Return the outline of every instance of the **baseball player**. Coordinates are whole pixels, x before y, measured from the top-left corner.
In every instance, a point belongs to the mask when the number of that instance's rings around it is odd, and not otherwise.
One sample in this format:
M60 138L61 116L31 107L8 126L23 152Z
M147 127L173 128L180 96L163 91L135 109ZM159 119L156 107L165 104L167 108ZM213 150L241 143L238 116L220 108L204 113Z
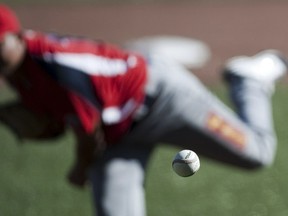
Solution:
M6 5L0 5L0 75L19 93L19 101L0 107L0 120L10 127L20 138L39 139L47 139L61 135L67 127L71 127L75 134L77 146L75 152L75 161L67 177L72 184L82 187L87 183L91 184L97 216L145 216L145 170L150 156L157 143L165 143L193 150L203 157L208 157L224 163L248 169L254 169L271 165L275 156L276 142L271 111L271 98L275 81L285 74L287 68L285 60L280 52L273 50L265 50L253 56L242 56L233 58L227 61L223 73L229 87L236 111L232 111L202 85L200 81L183 66L177 62L149 52L144 56L132 51L122 50L115 46L94 40L23 30L13 12Z

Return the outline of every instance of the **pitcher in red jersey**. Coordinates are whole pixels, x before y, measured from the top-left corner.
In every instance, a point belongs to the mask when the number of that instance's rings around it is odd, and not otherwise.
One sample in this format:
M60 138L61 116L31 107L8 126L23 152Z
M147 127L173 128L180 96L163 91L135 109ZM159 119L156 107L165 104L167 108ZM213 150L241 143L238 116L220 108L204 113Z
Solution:
M145 189L146 165L157 143L171 144L179 148L191 149L202 157L208 157L216 161L248 169L264 167L272 164L277 144L272 121L271 98L275 81L286 73L286 60L280 52L275 50L265 50L251 57L245 56L235 57L226 62L223 73L228 84L236 108L235 113L206 89L193 74L178 62L158 55L153 51L141 55L139 50L123 50L116 46L90 39L45 33L22 29L14 13L6 5L0 5L0 75L19 95L18 101L0 107L0 120L9 126L20 138L35 139L48 139L62 134L68 126L73 128L77 142L75 163L69 172L68 179L72 184L82 187L87 183L91 184L97 216L146 216L145 197Z

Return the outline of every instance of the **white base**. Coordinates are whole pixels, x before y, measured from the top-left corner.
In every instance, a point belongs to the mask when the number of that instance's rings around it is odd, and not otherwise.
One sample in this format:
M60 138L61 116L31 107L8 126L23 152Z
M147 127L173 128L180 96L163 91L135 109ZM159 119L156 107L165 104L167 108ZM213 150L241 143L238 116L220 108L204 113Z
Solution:
M130 40L124 43L124 48L133 51L138 52L146 56L151 54L164 56L165 58L170 59L179 63L190 69L203 67L210 59L211 55L211 51L207 44L202 41L195 39L177 36L168 36L149 36L136 39Z

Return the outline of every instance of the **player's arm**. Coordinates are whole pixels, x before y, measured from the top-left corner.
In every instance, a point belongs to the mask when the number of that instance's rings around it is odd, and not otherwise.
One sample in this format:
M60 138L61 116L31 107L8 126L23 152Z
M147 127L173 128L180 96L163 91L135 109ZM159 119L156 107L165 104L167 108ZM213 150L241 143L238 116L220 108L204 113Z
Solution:
M99 157L100 157L106 146L102 130L101 131L100 127L92 134L87 134L81 131L75 130L76 141L75 152L75 160L73 165L69 173L68 174L68 179L70 183L74 185L79 187L83 187L87 181L87 173L89 168L95 160Z
M63 124L54 120L49 116L42 113L38 113L34 112L27 108L20 102L16 101L0 106L0 122L7 126L18 138L23 139L32 139L39 140L55 138L59 136L63 133L65 129Z

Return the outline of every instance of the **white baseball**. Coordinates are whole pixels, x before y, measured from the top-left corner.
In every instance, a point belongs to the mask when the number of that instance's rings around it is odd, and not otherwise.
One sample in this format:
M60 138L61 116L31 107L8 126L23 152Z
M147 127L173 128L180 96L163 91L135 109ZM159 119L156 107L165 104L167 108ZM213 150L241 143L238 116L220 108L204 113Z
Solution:
M186 177L190 176L194 174L199 170L200 166L200 161L198 156L194 151L190 150L182 150L176 154L173 160L172 165L173 170L180 176L185 177Z

